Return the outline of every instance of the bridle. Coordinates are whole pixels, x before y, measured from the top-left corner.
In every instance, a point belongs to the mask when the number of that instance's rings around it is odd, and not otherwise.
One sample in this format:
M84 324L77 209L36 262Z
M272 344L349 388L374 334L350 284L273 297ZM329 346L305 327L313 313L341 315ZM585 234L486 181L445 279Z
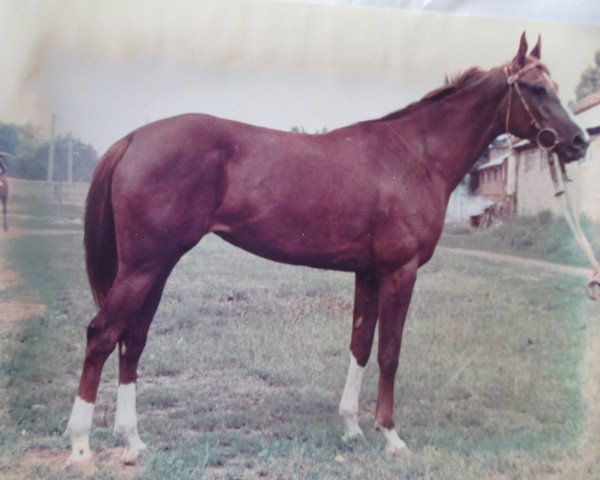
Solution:
M509 87L508 106L506 116L506 131L508 135L509 121L513 89L515 90L520 100L522 105L529 116L532 124L537 129L536 142L539 147L549 151L555 148L559 142L556 130L550 127L544 127L535 117L519 86L518 80L530 71L538 67L542 63L539 61L533 61L522 68L513 75L510 64L504 67L504 72L506 76L506 80Z
M525 66L515 73L511 72L510 65L503 67L509 89L508 105L506 117L506 134L511 140L511 136L508 130L513 88L516 91L522 105L530 117L532 125L537 129L536 140L538 146L547 151L547 159L551 176L555 190L555 196L562 202L565 213L565 218L577 242L593 268L593 274L587 285L588 296L593 300L600 300L600 265L582 229L567 190L566 184L570 181L567 176L565 166L552 150L559 144L557 133L553 128L544 126L536 119L519 86L518 80L528 72L540 65L540 61L533 61ZM509 140L511 151L513 148L513 141Z

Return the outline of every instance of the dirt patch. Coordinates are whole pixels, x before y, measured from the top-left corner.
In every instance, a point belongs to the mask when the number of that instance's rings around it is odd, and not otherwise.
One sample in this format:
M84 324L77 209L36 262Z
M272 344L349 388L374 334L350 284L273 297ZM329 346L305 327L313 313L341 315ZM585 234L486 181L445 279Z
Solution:
M10 269L6 262L2 257L0 252L0 290L4 290L10 287L18 285L22 282L20 277L18 273Z
M485 251L472 250L459 248L438 246L437 250L443 252L485 260L496 263L509 264L525 268L531 269L532 271L551 272L585 278L589 278L591 274L591 269L560 264L544 261Z
M25 236L45 236L68 235L81 235L84 233L80 230L71 229L73 230L66 229L64 230L56 229L52 230L48 229L23 229L16 227L11 227L8 232L1 232L1 239L16 239L21 238Z
M0 332L3 332L12 328L17 322L30 317L43 314L46 308L45 305L37 303L19 302L0 302L0 311L2 314L0 317Z
M65 467L70 452L66 450L50 449L35 449L25 452L19 466L13 472L9 473L8 480L23 480L29 478L32 469L44 474L58 477L64 474L66 468L69 473L77 474L79 478L91 479L95 478L100 474L110 473L116 478L125 480L135 478L139 473L139 469L135 466L125 466L120 459L122 448L109 448L95 452L92 461L77 465Z
M4 332L12 327L18 322L26 318L44 313L46 307L42 304L34 302L19 297L18 299L7 301L0 301L0 332ZM0 290L3 290L20 285L22 281L19 274L10 268L6 259L2 256L2 252L0 249Z

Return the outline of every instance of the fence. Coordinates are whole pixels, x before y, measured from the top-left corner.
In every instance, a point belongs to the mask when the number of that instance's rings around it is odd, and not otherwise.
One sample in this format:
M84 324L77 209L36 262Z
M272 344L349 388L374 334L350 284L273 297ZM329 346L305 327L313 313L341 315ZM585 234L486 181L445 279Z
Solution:
M27 180L12 178L8 178L10 192L10 196L16 198L32 198L55 204L83 206L86 198L89 187L89 183L73 182L75 183L39 181Z

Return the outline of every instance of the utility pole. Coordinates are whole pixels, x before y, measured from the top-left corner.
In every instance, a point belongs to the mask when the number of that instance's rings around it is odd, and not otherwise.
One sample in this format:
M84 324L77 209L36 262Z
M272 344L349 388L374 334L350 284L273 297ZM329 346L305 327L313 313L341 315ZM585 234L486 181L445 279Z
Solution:
M69 132L68 143L68 169L67 180L69 184L74 182L73 181L73 139L72 132Z
M48 162L47 177L47 182L52 182L54 179L55 154L55 135L56 119L56 115L54 113L52 117L51 138L50 141Z

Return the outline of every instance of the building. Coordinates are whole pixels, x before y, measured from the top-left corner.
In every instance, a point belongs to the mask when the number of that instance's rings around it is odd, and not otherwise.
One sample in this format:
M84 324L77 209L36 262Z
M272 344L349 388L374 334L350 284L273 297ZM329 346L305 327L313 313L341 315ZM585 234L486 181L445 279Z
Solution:
M527 141L519 141L510 149L507 140L494 143L490 148L488 154L489 161L479 166L476 171L478 183L475 193L496 203L496 216L504 220L514 215L531 216L548 209L558 215L563 215L561 203L556 201L554 187L550 174L546 151ZM579 212L595 221L600 222L600 92L596 92L577 103L572 108L580 125L588 131L591 140L587 155L584 159L567 165L567 173L570 181L567 186L574 204Z
M515 188L516 190L515 177L515 156L513 155L506 139L495 143L489 148L488 155L489 160L485 163L477 168L476 173L478 181L475 193L495 203L495 215L504 220L508 219L515 213L516 201Z

